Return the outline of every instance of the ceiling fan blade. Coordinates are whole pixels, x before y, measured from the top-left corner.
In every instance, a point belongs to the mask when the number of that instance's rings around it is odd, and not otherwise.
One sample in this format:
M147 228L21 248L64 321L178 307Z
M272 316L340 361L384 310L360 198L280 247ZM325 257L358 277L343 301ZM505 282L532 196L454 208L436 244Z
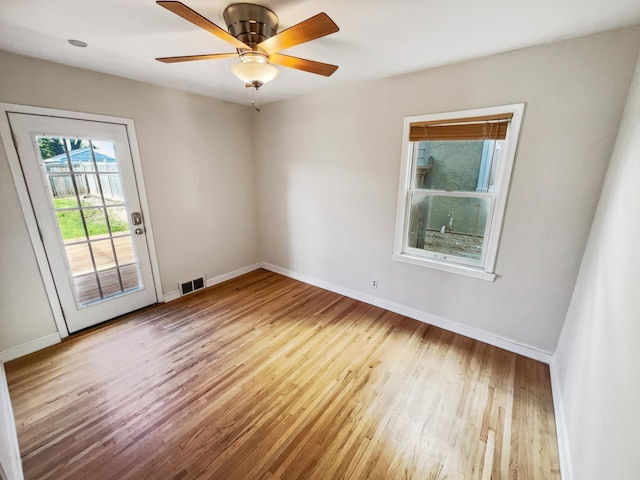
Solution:
M236 48L241 49L250 49L250 47L210 21L182 3L178 1L157 1L156 3L197 26L213 34L232 45Z
M276 53L269 56L269 61L271 63L312 73L329 77L339 68L338 66L300 58Z
M174 63L191 61L202 60L207 60L225 58L237 58L239 54L235 53L225 53L221 54L214 54L194 55L186 56L164 57L156 58L156 60L165 63Z
M262 49L270 55L280 51L339 31L339 28L327 14L320 13L271 37L259 44L258 48Z

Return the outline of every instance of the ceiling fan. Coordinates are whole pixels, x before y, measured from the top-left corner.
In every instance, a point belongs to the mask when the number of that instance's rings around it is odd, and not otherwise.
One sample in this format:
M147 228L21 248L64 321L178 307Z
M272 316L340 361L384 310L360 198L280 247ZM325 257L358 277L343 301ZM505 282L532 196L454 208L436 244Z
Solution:
M249 3L239 3L228 6L222 14L228 28L227 32L179 1L157 1L156 3L197 26L213 34L235 47L237 52L212 54L156 58L159 62L169 63L224 58L239 57L241 62L233 65L232 73L245 82L246 86L258 89L265 83L274 79L279 72L274 64L329 77L337 70L338 66L286 55L278 53L286 49L339 31L339 27L323 12L278 33L278 18L273 11L263 6Z

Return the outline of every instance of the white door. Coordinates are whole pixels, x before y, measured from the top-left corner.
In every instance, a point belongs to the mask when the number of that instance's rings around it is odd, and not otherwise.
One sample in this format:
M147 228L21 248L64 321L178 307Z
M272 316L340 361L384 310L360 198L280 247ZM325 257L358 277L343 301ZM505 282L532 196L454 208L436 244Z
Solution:
M20 162L51 272L69 332L74 332L157 302L145 230L126 126L121 124L19 113L9 113L9 120Z

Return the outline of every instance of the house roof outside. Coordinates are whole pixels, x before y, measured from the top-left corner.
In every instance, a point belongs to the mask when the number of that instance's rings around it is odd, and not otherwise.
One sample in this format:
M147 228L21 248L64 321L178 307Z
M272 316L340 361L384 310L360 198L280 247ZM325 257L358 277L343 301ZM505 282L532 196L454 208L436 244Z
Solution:
M89 147L69 151L69 155L73 164L86 163L92 162L92 156ZM65 155L64 153L44 160L46 165L62 165L67 163L66 153ZM95 159L97 163L116 163L117 159L94 150Z

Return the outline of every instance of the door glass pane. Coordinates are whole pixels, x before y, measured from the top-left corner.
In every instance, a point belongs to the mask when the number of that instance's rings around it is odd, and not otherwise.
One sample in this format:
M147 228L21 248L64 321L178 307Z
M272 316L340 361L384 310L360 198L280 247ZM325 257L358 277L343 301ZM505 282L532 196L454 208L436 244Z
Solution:
M139 268L137 264L125 266L120 268L121 276L123 284L125 291L133 289L137 289L141 282Z
M101 238L108 234L108 231L105 212L101 207L89 207L81 209L81 210L86 226L89 238L94 238L96 237Z
M111 239L105 239L107 240L92 241L90 245L95 261L96 266L98 270L102 270L116 267L116 263L113 249Z
M131 236L124 236L120 237L114 237L114 244L116 252L117 260L119 265L126 265L131 264L136 262L133 244Z
M56 217L57 215L59 229L63 239L67 243L81 241L86 239L83 218L79 209L69 209L69 207L62 207L66 210L56 210ZM53 205L57 205L55 201Z
M69 152L70 156L72 168L73 172L80 173L86 172L88 174L93 174L95 171L95 166L92 160L91 151L87 148L83 148Z
M462 197L435 195L414 195L412 198L409 223L408 242L407 246L443 255L450 255L473 260L480 260L482 255L482 248L491 202L490 198Z
M87 139L51 137L41 136L37 138L45 183L48 187L60 234L65 245L66 258L78 306L103 300L113 296L142 289L137 257L129 226L129 213L119 172L118 162L112 142Z
M105 297L112 296L123 292L120 282L119 272L118 269L110 269L112 270L103 271L98 273L99 280Z
M91 256L88 243L78 243L76 244L67 244L65 247L67 256L71 270L71 272L74 277L91 273L94 271L93 265L91 260Z
M81 305L89 303L102 298L98 283L97 276L93 273L87 275L77 276L73 278L74 290L78 304Z
M90 199L91 193L95 191L96 177L95 173L85 173L79 174L77 173L73 175L73 180L75 183L75 187L81 199L87 200L85 205L91 205ZM67 195L75 195L75 190L71 190Z
M54 167L48 177L49 188L52 190L54 197L56 201L64 199L67 205L60 205L60 207L66 206L77 207L77 200L75 195L73 195L74 189L72 175L61 173Z
M127 209L126 207L119 206L117 207L107 207L107 214L111 228L112 232L115 234L129 233L129 227Z
M39 154L45 166L47 172L70 172L70 167L67 155L67 146L64 139L55 137L50 137L38 136L36 139L38 144Z
M106 174L99 174L101 187L107 204L120 204L125 202L125 200L120 179L119 174L105 173Z

